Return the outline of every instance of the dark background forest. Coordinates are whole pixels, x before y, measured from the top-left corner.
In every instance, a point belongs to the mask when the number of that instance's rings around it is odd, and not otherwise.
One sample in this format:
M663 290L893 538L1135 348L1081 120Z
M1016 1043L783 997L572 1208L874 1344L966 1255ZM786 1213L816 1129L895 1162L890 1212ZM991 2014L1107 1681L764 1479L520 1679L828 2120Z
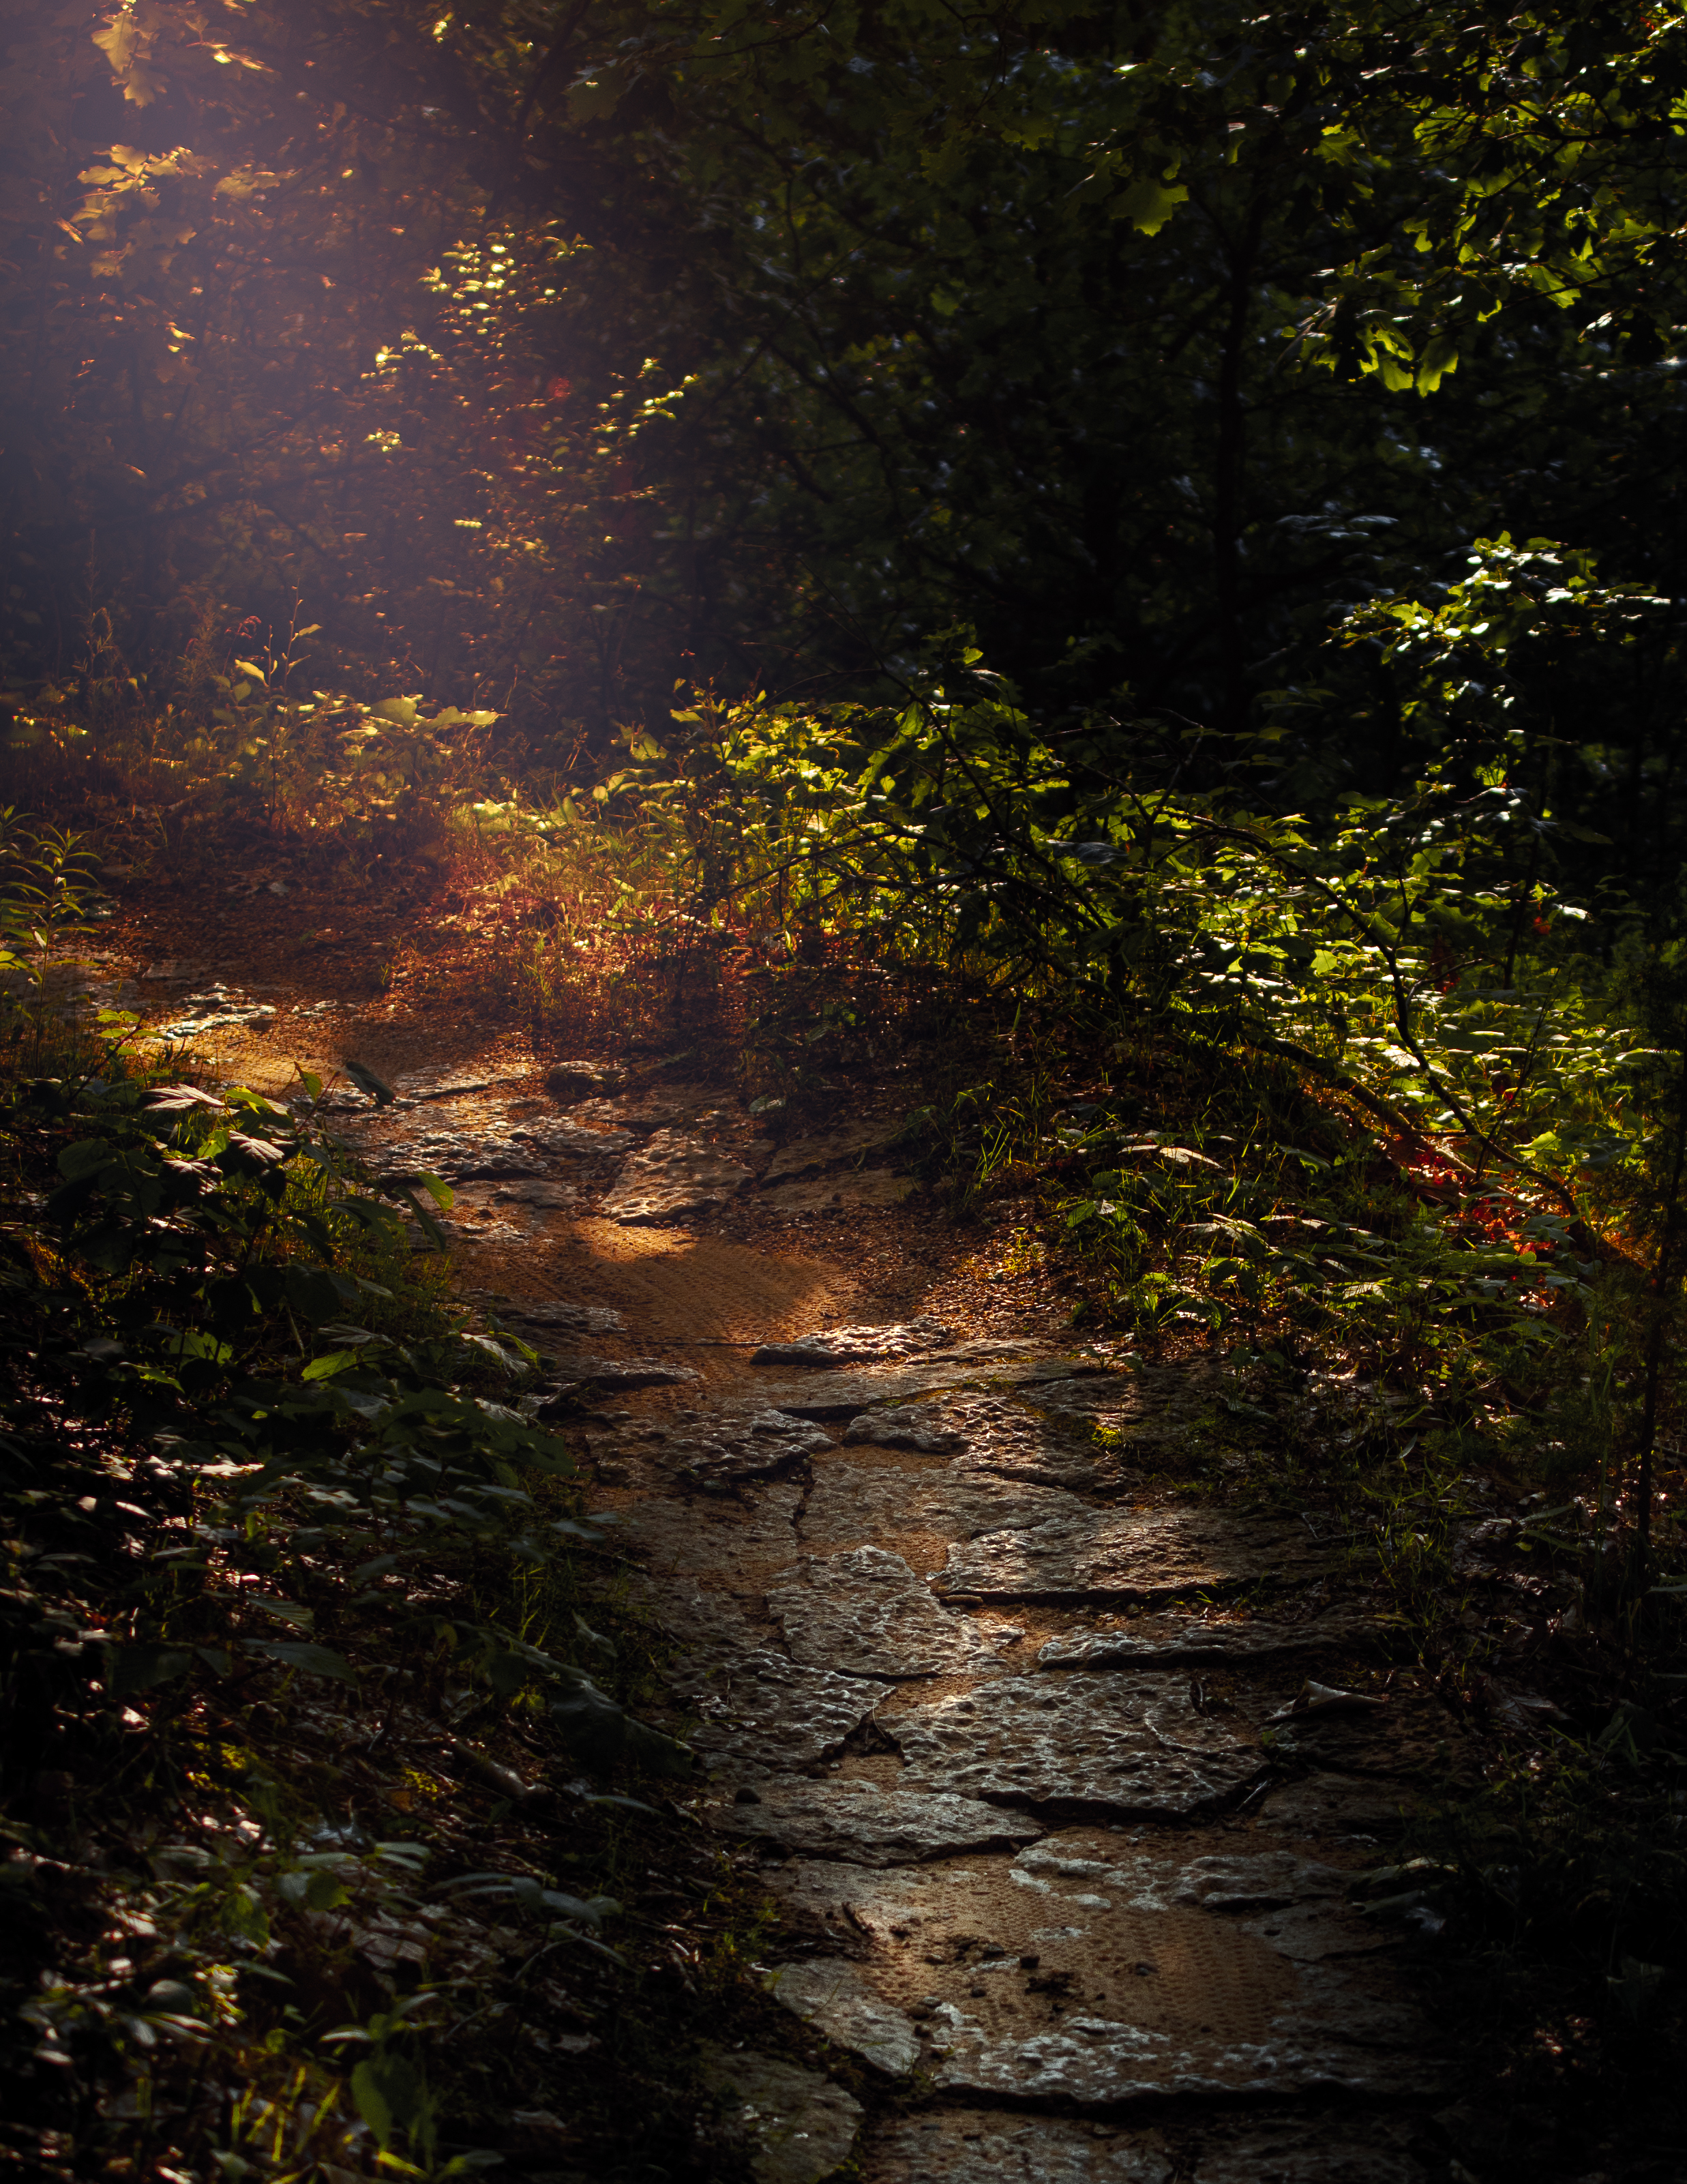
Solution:
M500 711L506 747L543 766L631 722L660 728L677 682L807 703L893 695L962 630L1052 729L1093 714L1273 732L1288 803L1393 791L1441 745L1523 728L1560 808L1630 844L1651 877L1673 872L1679 820L1677 634L1683 489L1677 329L1676 31L1637 10L1294 9L1253 19L1220 8L473 6L142 0L114 14L15 2L8 8L3 192L4 650L17 698L114 665L163 694L187 655L304 623L307 682ZM1517 572L1502 659L1467 616L1430 700L1350 618L1396 598L1439 610L1482 540L1553 541L1600 583L1654 602L1613 649L1586 612L1554 613L1562 571Z

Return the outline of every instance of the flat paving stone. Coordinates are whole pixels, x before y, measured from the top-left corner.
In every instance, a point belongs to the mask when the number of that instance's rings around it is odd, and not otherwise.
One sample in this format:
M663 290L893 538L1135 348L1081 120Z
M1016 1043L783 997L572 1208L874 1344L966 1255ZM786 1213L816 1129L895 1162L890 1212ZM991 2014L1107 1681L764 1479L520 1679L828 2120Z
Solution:
M676 1429L667 1438L665 1455L674 1468L710 1488L728 1488L741 1481L772 1477L832 1446L830 1438L818 1424L767 1407L715 1434L703 1427Z
M1244 1518L1215 1512L1176 1511L1128 1515L1085 1509L1036 1527L973 1539L950 1549L944 1588L1000 1600L1052 1600L1075 1596L1091 1600L1149 1600L1191 1591L1233 1590L1258 1583L1303 1584L1334 1565L1336 1549L1315 1542L1302 1525L1267 1518Z
M999 1475L1089 1490L1115 1487L1121 1482L1122 1468L1115 1453L1095 1440L1079 1425L1050 1422L1016 1399L961 1395L942 1405L944 1418L966 1440L973 1468Z
M1360 1779L1337 1774L1319 1774L1272 1787L1256 1807L1258 1829L1302 1836L1360 1837L1367 1841L1384 1841L1399 1833L1406 1820L1420 1806L1423 1799L1404 1783Z
M623 1512L621 1531L629 1548L654 1571L693 1575L714 1575L729 1583L739 1580L749 1588L758 1567L770 1574L794 1562L799 1552L793 1524L802 1496L797 1485L778 1482L747 1487L739 1498L730 1503L701 1496L654 1496L631 1505Z
M949 1794L918 1795L863 1781L804 1781L761 1786L758 1802L718 1807L710 1816L712 1825L724 1831L771 1842L794 1853L838 1859L867 1867L898 1865L1035 1841L1044 1831L1038 1822L976 1800Z
M679 1215L705 1211L722 1204L753 1179L750 1170L706 1144L671 1128L656 1130L625 1162L601 1207L605 1217L625 1226L660 1224Z
M941 1543L1038 1527L1090 1513L1074 1497L1059 1489L977 1474L963 1462L937 1468L894 1464L866 1465L834 1459L819 1466L799 1525L804 1541L818 1546L881 1537L890 1541L918 1534Z
M924 1454L955 1454L966 1446L965 1435L944 1425L930 1406L891 1407L864 1413L850 1422L843 1437L847 1446L868 1445L905 1449Z
M827 1370L860 1363L916 1357L950 1348L955 1340L952 1329L933 1316L925 1316L909 1322L882 1325L848 1326L813 1333L789 1341L763 1345L752 1354L753 1365L784 1365L816 1370Z
M511 1299L497 1293L465 1289L459 1293L466 1299L490 1306L498 1318L524 1334L530 1329L543 1338L559 1332L583 1334L619 1332L625 1327L622 1315L615 1309L560 1300Z
M671 1689L701 1723L687 1738L715 1774L726 1780L753 1779L768 1773L792 1774L829 1758L863 1724L892 1685L863 1678L844 1676L798 1664L771 1651L758 1651L702 1668L686 1663L670 1675Z
M895 1205L915 1195L919 1186L913 1179L882 1169L866 1169L840 1176L782 1184L763 1191L759 1202L775 1212L791 1215L831 1207L870 1207Z
M1127 1631L1071 1632L1050 1639L1038 1652L1038 1667L1105 1669L1202 1662L1246 1663L1337 1648L1376 1647L1384 1635L1382 1626L1371 1618L1328 1613L1300 1624L1287 1624L1259 1620L1209 1623L1192 1618L1146 1618Z
M778 1148L764 1173L764 1183L771 1183L809 1174L884 1148L900 1135L904 1125L899 1120L888 1118L858 1122L821 1135L790 1139Z
M1013 1383L1033 1365L1025 1345L991 1340L962 1345L917 1362L893 1362L874 1367L815 1368L812 1357L796 1362L805 1376L766 1385L759 1399L809 1417L851 1418L872 1407L958 1389L979 1381ZM764 1346L751 1360L777 1365L783 1346Z
M752 2149L749 2165L756 2184L819 2184L849 2160L865 2111L851 2094L821 2073L757 2053L706 2047L700 2056L701 2076L726 2103L727 2117Z
M990 1665L992 1652L987 1641L968 1619L941 1607L903 1557L871 1545L831 1556L807 1557L766 1594L766 1606L780 1624L792 1658L808 1665L895 1680L955 1674Z
M1135 1819L1180 1819L1233 1802L1266 1769L1257 1743L1196 1708L1186 1677L1115 1674L1100 1679L1084 1675L1011 1677L899 1712L887 1723L905 1760L902 1785L909 1789L939 1790L1044 1808L1100 1808Z
M771 1890L811 1932L850 1937L857 1959L815 1958L801 1968L803 2003L847 1973L851 2008L821 2029L854 2048L853 2021L884 2037L883 2011L894 2011L919 2040L919 2066L939 2091L1101 2107L1156 2097L1281 2095L1313 2091L1389 2096L1432 2090L1445 2080L1428 2025L1398 1992L1392 1967L1356 1912L1323 1890L1300 1903L1231 1914L1173 1900L1105 1862L1114 1839L1090 1832L1050 1836L1011 1861L994 1855L878 1871L800 1858L768 1877ZM1066 1849L1090 1870L1066 1875L1048 1870Z
M935 2115L912 2115L889 2123L862 2147L860 2157L862 2184L1172 2184L1174 2165L1148 2134L1113 2132L1107 2126L1052 2116L1025 2116L994 2110L946 2109Z

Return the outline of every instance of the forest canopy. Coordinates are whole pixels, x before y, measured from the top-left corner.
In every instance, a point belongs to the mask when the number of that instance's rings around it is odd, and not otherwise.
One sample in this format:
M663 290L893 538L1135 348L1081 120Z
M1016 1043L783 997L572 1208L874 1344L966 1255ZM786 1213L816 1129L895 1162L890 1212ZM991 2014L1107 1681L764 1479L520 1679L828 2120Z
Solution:
M1315 6L1259 16L1221 6L654 5L136 0L117 12L14 0L4 36L4 646L15 690L72 673L96 610L131 671L163 673L209 615L220 630L311 624L310 672L358 694L488 707L542 755L631 722L660 730L676 681L810 702L892 697L962 632L1054 727L1093 712L1274 733L1290 800L1392 791L1485 705L1494 642L1456 633L1462 722L1421 702L1384 626L1394 601L1434 619L1495 539L1570 556L1507 576L1506 725L1558 738L1557 801L1608 832L1645 787L1649 858L1673 864L1679 531L1680 153L1687 18L1651 7ZM1630 589L1656 603L1622 626L1563 610L1567 566L1608 600Z

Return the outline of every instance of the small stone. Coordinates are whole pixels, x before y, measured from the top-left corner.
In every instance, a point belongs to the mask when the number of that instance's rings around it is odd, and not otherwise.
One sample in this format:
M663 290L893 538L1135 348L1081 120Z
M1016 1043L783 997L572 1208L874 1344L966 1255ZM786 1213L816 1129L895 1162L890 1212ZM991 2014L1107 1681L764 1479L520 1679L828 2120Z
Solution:
M540 2109L511 2111L504 2142L510 2152L524 2155L561 2153L576 2143L576 2132L553 2112Z

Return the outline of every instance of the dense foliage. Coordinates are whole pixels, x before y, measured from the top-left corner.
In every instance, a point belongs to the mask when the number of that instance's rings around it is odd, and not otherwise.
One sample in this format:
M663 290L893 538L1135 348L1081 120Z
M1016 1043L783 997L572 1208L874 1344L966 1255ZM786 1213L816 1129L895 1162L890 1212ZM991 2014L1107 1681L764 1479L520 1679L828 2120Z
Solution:
M1316 9L1254 20L1219 8L1062 6L968 14L912 3L810 16L733 6L420 8L136 0L114 15L46 3L10 11L6 78L6 608L14 674L65 677L85 658L87 611L118 602L118 649L156 677L192 628L316 622L315 678L503 710L532 757L632 716L658 729L676 674L790 697L885 695L934 633L964 622L1041 712L1114 699L1239 731L1289 694L1298 801L1346 787L1389 793L1417 770L1397 680L1374 643L1330 655L1327 633L1355 604L1439 596L1476 538L1553 538L1616 582L1670 595L1681 500L1673 326L1680 316L1676 173L1684 36L1673 14L1567 6L1448 18L1431 6ZM1556 796L1590 824L1645 783L1654 855L1671 857L1678 677L1668 614L1612 673L1584 640L1514 662L1534 725L1566 743Z

